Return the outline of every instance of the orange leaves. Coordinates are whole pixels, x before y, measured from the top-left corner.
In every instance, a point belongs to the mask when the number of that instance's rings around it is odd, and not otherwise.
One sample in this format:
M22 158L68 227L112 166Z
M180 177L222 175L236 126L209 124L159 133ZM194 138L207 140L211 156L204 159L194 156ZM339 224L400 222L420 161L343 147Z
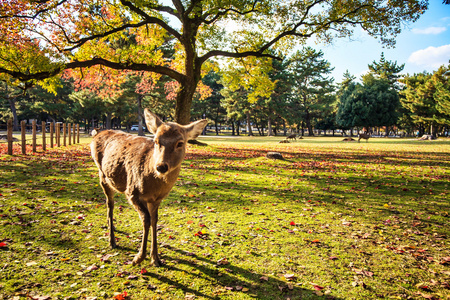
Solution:
M128 293L125 291L122 293L118 294L113 297L114 299L119 300L124 300L129 299Z

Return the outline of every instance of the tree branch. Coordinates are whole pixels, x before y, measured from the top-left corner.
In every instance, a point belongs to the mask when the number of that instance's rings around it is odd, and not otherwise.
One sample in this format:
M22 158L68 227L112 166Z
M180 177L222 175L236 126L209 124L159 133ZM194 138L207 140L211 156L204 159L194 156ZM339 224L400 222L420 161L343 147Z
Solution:
M128 62L124 63L114 62L101 58L94 58L90 60L70 62L66 64L62 64L52 70L29 74L24 72L10 70L0 67L0 73L5 73L24 82L32 80L43 80L57 75L66 69L87 68L97 65L101 65L118 70L127 70L142 71L153 72L168 76L173 79L179 82L185 81L185 75L164 66L155 66L138 63L130 63Z
M202 16L202 22L208 25L212 24L213 23L219 18L222 16L226 15L227 13L232 12L242 16L249 14L253 12L257 12L258 10L255 9L255 7L258 1L254 1L253 6L252 4L252 9L245 11L242 12L237 10L233 8L226 9L222 11L220 11L210 20L206 20L206 19L209 15L209 13L204 14L204 16Z
M11 18L11 17L20 18L25 18L34 19L39 15L43 13L45 13L63 4L69 0L61 0L60 2L53 6L51 6L47 8L36 11L33 16L23 15L0 15L0 19ZM41 1L37 1L38 4L44 4L50 1L46 0L43 0Z
M281 60L280 58L274 55L263 53L263 51L253 51L237 52L233 52L217 50L212 50L207 53L201 57L198 58L198 63L202 64L208 59L212 57L219 56L235 58L242 58L251 56L273 58L271 59Z
M121 3L132 11L139 15L145 20L147 21L147 24L156 24L160 26L175 37L176 39L180 40L181 36L179 32L170 26L162 20L155 17L153 17L149 15L145 12L134 5L130 2L126 0L120 0ZM160 11L165 11L170 12L170 10L175 17L177 15L168 7L164 7L160 6ZM164 10L162 9L165 8Z

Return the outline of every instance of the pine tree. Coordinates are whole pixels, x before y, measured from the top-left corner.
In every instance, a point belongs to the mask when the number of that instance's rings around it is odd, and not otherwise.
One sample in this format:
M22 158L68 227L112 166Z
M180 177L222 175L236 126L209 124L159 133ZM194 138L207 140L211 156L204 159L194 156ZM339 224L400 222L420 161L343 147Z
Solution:
M397 88L396 85L397 81L400 77L399 73L404 69L405 64L397 65L397 61L394 62L386 60L383 51L379 62L373 61L373 63L368 65L370 72L374 74L377 78L386 79L393 87Z
M329 95L334 91L333 78L326 76L331 73L333 69L328 61L324 59L322 51L317 51L310 47L306 47L300 51L296 52L291 59L289 67L293 82L293 92L294 101L299 105L295 108L301 120L305 122L309 135L313 135L313 128L312 123L313 119L321 116L320 112L331 105L334 99Z

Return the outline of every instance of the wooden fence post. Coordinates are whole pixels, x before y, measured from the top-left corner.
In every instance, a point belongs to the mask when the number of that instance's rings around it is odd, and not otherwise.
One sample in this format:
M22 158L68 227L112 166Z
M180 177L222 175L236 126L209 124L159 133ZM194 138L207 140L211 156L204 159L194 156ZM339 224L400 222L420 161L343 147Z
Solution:
M68 145L71 145L71 123L69 123L67 124L68 138Z
M73 144L76 144L76 124L73 123L72 125L73 127Z
M12 155L13 153L13 120L11 119L10 118L7 122L7 139L8 147L7 152L8 150L8 155Z
M35 152L36 152L36 120L33 120L32 123L32 151Z
M26 124L24 120L22 120L21 123L21 138L22 154L25 155L26 153Z
M60 123L58 122L54 125L56 125L56 139L57 147L60 147Z
M67 137L66 132L67 134L66 129L66 123L63 123L63 146L66 146L66 135Z
M44 121L41 122L42 132L42 147L43 151L46 151L46 122Z
M79 145L80 141L80 127L78 123L77 125L77 142Z
M54 132L54 124L52 121L50 124L50 145L51 143L50 147L52 148L54 147L53 140L54 136L53 138Z

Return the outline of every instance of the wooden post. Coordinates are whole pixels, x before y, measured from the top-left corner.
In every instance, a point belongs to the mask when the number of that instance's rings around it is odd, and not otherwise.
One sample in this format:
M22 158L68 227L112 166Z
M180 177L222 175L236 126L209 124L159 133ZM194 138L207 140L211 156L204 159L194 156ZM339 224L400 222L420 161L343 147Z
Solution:
M80 126L81 125L77 124L77 142L79 145L80 141Z
M56 125L56 139L57 147L60 147L60 123L58 122L54 125Z
M68 145L71 145L71 123L69 123L67 124L68 138Z
M36 120L33 120L32 123L32 152L36 152Z
M76 144L76 124L72 124L73 130L73 144Z
M21 123L21 138L22 154L25 155L26 153L26 124L24 120L22 120Z
M54 143L52 142L54 142L53 138L54 138L53 134L54 136L54 124L52 121L50 124L50 145L51 143L50 147L52 148L54 147Z
M42 132L42 147L43 151L46 151L46 122L44 121L41 122Z
M63 146L66 146L66 139L67 135L66 128L66 123L63 123Z
M8 155L12 155L13 153L13 120L11 119L10 118L7 122L7 135L8 151Z

